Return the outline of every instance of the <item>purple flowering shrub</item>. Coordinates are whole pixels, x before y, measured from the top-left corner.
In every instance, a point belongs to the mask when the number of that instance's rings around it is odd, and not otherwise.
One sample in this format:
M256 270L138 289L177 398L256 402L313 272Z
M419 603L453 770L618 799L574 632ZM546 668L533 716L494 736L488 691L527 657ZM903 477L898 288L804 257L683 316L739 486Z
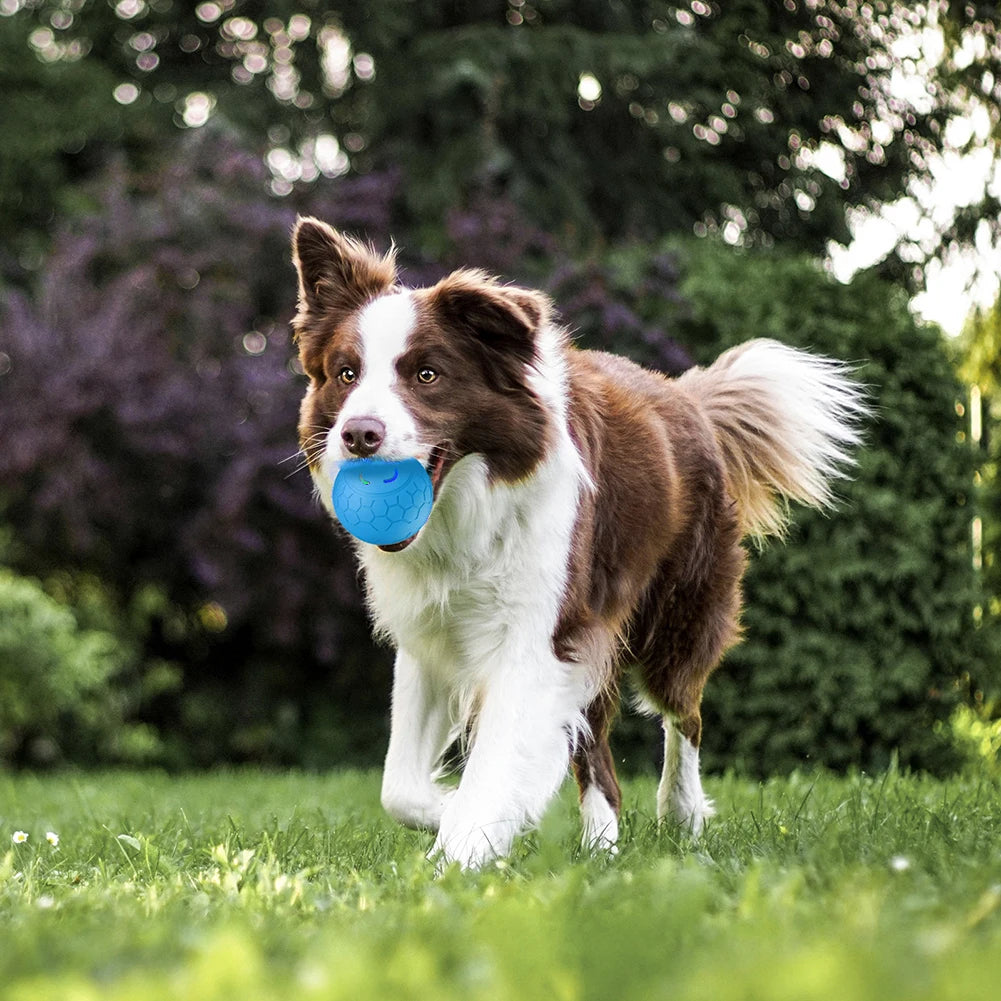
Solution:
M304 696L310 672L337 664L339 649L362 632L354 571L313 501L308 474L297 470L295 425L302 382L290 370L289 326L295 286L287 245L295 208L264 195L267 177L258 159L207 133L190 139L156 175L133 178L112 169L97 192L98 210L61 230L32 294L8 289L0 317L5 448L0 452L0 513L13 530L11 557L20 569L43 576L66 566L98 575L123 606L152 584L183 614L148 630L149 655L169 656L185 665L185 685L179 705L159 708L179 734L189 729L194 757L273 754L273 720Z
M418 239L394 218L400 176L393 172L346 178L283 201L267 194L268 174L259 159L210 129L186 135L155 173L132 176L122 166L108 170L92 193L96 209L61 226L32 290L6 288L0 310L0 390L5 444L0 453L0 521L10 527L7 559L18 571L44 578L63 571L97 576L152 664L170 661L181 667L180 689L150 699L139 714L162 731L171 761L254 759L310 763L371 757L383 740L390 656L370 643L352 556L313 498L311 481L297 452L296 421L303 384L288 330L296 292L287 239L297 209L323 217L384 247L397 238L405 281L427 284L458 264L487 266L509 278L545 285L548 274L567 321L604 346L644 351L669 367L678 349L638 316L636 305L597 265L546 268L557 249L523 222L508 203L484 204L447 220L442 254L424 253ZM659 278L668 294L674 275Z
M694 363L688 352L665 331L687 314L679 289L682 274L673 254L648 252L645 247L637 246L604 257L583 262L566 262L554 272L549 281L549 290L581 346L622 353L640 363L672 375L678 375Z

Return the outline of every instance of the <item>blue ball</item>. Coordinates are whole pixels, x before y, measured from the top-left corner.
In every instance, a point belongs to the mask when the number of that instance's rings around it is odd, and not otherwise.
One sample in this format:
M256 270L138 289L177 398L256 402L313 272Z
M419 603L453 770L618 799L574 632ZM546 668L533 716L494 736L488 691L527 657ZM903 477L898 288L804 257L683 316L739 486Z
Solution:
M345 461L342 465L333 485L332 497L335 514L344 528L361 541L377 545L393 545L412 537L429 519L433 502L433 485L427 472L419 460L413 458L395 461L371 458Z

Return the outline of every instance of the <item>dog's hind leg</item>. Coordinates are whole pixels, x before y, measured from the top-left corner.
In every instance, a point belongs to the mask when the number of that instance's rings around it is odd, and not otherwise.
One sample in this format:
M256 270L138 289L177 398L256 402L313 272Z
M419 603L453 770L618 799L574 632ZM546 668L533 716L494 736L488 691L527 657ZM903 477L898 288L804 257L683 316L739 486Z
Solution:
M646 651L646 660L641 666L640 682L647 705L661 715L664 732L664 762L656 800L658 821L672 820L694 835L699 834L705 822L715 811L702 790L699 765L699 752L702 734L701 707L702 692L707 678L736 634L736 590L731 600L721 603L724 615L705 614L713 605L700 599L662 612L658 629ZM698 609L698 614L691 616L685 613L685 607Z
M698 716L681 721L671 713L662 717L665 737L663 770L657 793L657 817L659 822L669 818L694 835L700 834L706 820L715 814L712 802L706 797L702 787L699 768L699 741L701 726Z
M657 591L661 599L648 604L640 678L645 698L662 717L665 737L663 769L657 795L658 820L671 819L693 834L699 834L706 820L714 814L713 805L703 792L699 769L699 752L702 734L701 703L704 685L726 651L739 637L740 578L747 558L732 537L724 536L703 547L702 573L692 574L673 588Z
M435 780L435 774L454 734L447 694L437 690L416 659L401 649L397 655L394 671L390 738L383 777L381 799L384 809L395 819L406 826L437 831L443 810L453 792Z
M585 850L602 850L615 852L618 835L618 820L621 807L621 793L608 740L609 723L614 710L614 697L603 693L589 705L586 715L590 732L581 736L574 750L572 761L574 774L579 788L582 825L582 845Z

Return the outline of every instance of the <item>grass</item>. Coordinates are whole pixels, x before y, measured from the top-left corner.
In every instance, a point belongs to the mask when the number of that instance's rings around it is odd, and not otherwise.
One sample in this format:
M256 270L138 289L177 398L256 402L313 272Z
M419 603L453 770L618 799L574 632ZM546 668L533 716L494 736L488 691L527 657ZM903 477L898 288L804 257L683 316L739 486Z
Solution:
M689 1001L696 999L970 1000L997 997L1001 976L1001 783L972 777L943 781L891 773L878 777L795 776L759 784L731 776L707 782L721 813L695 845L651 820L652 780L626 783L623 839L619 856L592 858L578 851L574 795L568 787L538 833L522 840L513 858L479 875L450 871L435 880L424 858L430 836L397 828L379 810L376 772L347 772L321 776L243 771L175 778L155 773L0 777L0 998L21 1001L124 1001L291 998L395 999ZM29 834L23 844L12 843L16 830Z

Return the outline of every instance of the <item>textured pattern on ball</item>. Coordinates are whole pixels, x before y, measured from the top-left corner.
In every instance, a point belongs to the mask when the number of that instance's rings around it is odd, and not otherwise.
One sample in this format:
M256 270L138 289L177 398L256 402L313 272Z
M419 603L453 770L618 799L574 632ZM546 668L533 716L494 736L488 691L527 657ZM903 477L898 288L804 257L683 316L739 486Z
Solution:
M423 465L416 459L407 459L396 462L374 459L358 459L343 463L334 483L332 497L335 514L345 529L362 541L377 545L393 545L411 537L424 525L430 515L433 502L433 485Z

